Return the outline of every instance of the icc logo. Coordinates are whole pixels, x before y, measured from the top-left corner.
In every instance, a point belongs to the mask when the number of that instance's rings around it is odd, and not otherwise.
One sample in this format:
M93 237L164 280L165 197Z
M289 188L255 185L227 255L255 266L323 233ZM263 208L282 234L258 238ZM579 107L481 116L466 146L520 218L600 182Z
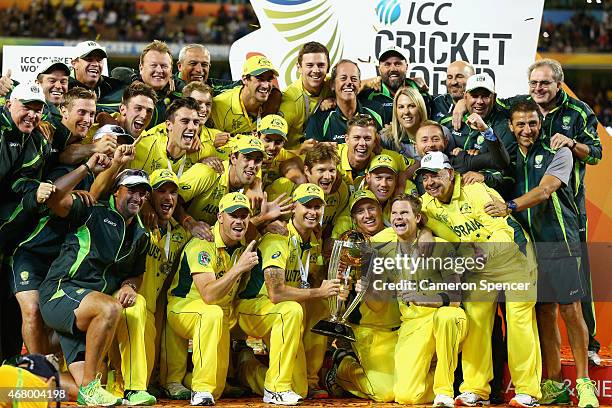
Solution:
M401 13L400 0L382 0L378 2L375 10L379 20L383 24L387 25L391 24L395 22L399 19Z

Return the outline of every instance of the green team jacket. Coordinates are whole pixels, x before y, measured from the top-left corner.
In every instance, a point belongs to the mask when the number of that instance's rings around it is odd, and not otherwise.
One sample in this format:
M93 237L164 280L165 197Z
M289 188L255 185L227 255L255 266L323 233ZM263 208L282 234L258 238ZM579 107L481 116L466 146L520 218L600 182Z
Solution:
M63 296L62 286L67 285L89 289L109 294L114 293L125 279L138 276L144 272L150 236L137 215L127 227L123 217L116 209L114 199L112 196L109 202L101 202L89 208L79 198L75 198L67 219L75 228L75 232L69 234L62 245L59 256L53 262L45 279L39 288L41 304L54 297Z
M586 211L586 196L584 180L587 165L597 165L602 158L602 146L597 130L597 118L591 108L585 103L568 95L564 90L558 90L556 107L549 112L544 119L541 137L544 144L549 145L551 137L555 134L559 133L571 138L589 147L589 155L583 160L575 159L572 179L575 202L580 214L580 229L585 231L587 222ZM522 100L532 99L530 95L521 95L510 98L498 100L498 106L503 107L502 111L508 116L512 105Z
M392 119L394 97L389 89L385 84L381 82L381 91L370 90L366 90L359 94L359 100L362 102L374 102L382 106L382 111L381 115L383 119L387 120L384 124L390 123ZM404 87L412 88L419 91L424 100L428 115L431 116L431 110L433 98L426 92L421 91L418 85L412 79L406 78L404 83Z
M571 184L562 186L550 195L549 199L531 208L518 212L514 216L530 234L539 249L539 256L549 258L572 256L580 256L580 247L578 211L573 198L574 192ZM510 195L515 198L521 196L539 185L556 153L538 139L525 155L519 150L516 155L516 159L512 164L514 181ZM556 243L542 246L541 243Z

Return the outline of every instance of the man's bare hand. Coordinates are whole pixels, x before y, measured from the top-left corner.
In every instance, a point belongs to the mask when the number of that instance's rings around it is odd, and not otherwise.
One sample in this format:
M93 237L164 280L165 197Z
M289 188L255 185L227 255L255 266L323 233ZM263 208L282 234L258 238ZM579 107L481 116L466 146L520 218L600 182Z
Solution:
M551 137L550 142L550 147L555 150L560 148L563 147L573 147L574 143L574 139L568 137L564 135L559 133L556 133Z
M50 183L42 182L41 182L38 187L36 193L36 199L37 203L41 204L45 202L56 189L55 185Z
M322 111L328 111L335 108L336 107L336 103L334 98L327 98L320 103L319 110Z
M265 229L264 227L264 232L266 232L280 235L284 236L288 236L289 232L288 233L287 223L283 221L279 220L276 220L266 225Z
M106 154L99 153L95 153L87 160L87 165L94 175L96 175L105 170L111 165L111 161Z
M41 121L38 126L39 129L47 141L52 142L54 134L54 129L50 123L46 121Z
M123 307L126 308L134 306L136 299L137 294L131 286L127 285L123 285L116 294L116 298Z
M480 172L469 171L461 176L462 184L465 185L473 184L479 182L484 182L485 179L483 174L479 173Z
M123 165L128 163L135 159L135 147L132 145L124 145L126 144L118 146L114 153L113 161L117 164Z
M207 165L210 167L218 173L223 173L224 169L222 160L220 158L213 156L210 157L206 157L200 162Z
M11 78L12 73L13 72L9 69L6 74L1 77L0 78L0 96L5 96L9 94L12 90L14 86L14 84Z
M94 147L94 153L101 153L105 154L110 157L114 156L114 152L117 147L117 141L116 136L109 134L104 134L101 138L97 140L93 143Z
M291 197L287 197L284 192L271 202L267 201L267 194L268 193L264 192L264 198L261 205L260 215L265 215L268 221L272 221L277 219L280 217L291 214L293 207Z
M320 297L327 298L338 295L340 291L340 279L334 279L330 280L323 280L321 285L319 289L320 293Z
M218 148L223 146L226 145L229 140L231 135L227 132L219 132L215 137L215 139L213 143L215 148Z
M197 221L191 218L189 218L183 225L191 234L199 239L208 241L213 243L214 239L212 233L212 229L208 223L201 221Z
M452 118L452 124L454 129L458 131L461 128L462 124L463 117L465 113L467 110L465 102L463 99L460 99L455 105L453 109Z
M467 117L466 122L470 128L483 132L487 130L489 126L486 124L480 115L476 113L472 113Z
M258 264L258 257L257 253L255 249L256 241L252 240L248 245L245 250L237 261L235 266L240 273L244 273L249 271Z
M75 190L71 192L73 194L80 198L84 204L88 207L90 207L96 204L97 202L96 198L88 191L84 190Z

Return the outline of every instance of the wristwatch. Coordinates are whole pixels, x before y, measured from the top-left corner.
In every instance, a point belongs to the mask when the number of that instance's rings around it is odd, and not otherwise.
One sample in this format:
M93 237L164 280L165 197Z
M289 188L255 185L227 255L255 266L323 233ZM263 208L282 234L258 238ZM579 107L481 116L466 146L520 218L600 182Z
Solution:
M130 282L125 282L121 285L124 286L128 286L132 288L135 292L137 292L137 288L136 285Z
M506 206L510 213L515 212L517 208L517 204L512 200L510 200L506 202Z

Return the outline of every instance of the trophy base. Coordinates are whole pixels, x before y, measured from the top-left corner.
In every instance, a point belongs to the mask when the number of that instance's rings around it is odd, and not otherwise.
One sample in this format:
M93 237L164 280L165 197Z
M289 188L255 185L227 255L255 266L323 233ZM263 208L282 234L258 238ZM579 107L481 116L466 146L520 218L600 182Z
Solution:
M354 333L351 327L344 323L336 322L325 320L320 320L311 330L312 332L330 337L341 338L345 339L352 342L356 341Z

